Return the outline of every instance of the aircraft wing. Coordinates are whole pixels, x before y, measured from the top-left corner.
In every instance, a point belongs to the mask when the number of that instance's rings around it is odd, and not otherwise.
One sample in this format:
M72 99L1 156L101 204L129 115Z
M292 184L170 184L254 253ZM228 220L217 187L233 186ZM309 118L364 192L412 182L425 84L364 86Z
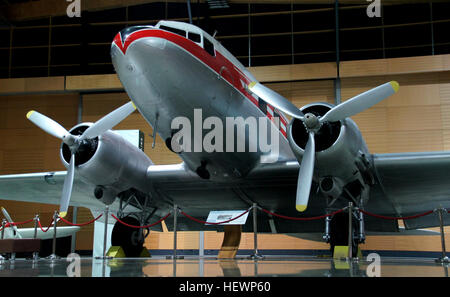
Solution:
M9 200L59 205L65 177L67 172L65 171L53 172L32 173L7 175L0 175L0 200ZM93 210L104 211L105 205L96 199L93 195L94 187L75 175L73 190L70 205L80 207L85 207ZM115 201L109 208L112 212L119 209L119 202Z
M367 210L379 214L399 216L407 216L419 214L441 207L450 209L450 152L423 152L416 153L376 154L372 155L373 159L374 170L378 184L372 188L370 200L367 206ZM430 215L404 221L406 229L415 229L440 226L437 214L428 214ZM450 225L450 215L444 215L444 221L445 225Z
M153 185L152 195L162 216L171 210L171 206L174 202L186 213L196 218L205 220L211 210L247 210L255 201L260 207L275 213L295 217L311 217L325 214L326 202L317 192L318 186L313 183L307 211L300 213L295 210L295 198L299 165L296 160L257 165L244 179L218 181L204 180L186 167L184 163L172 165L151 165L148 171L149 182ZM377 183L372 189L366 211L389 216L402 216L415 215L442 206L450 209L450 187L445 187L450 179L450 151L430 153L381 154L372 155L374 171ZM0 176L0 199L54 204L58 204L66 172L8 175ZM306 221L293 221L276 217L270 218L266 213L258 212L258 230L263 232L293 233L324 232L324 220ZM104 205L93 197L93 187L76 176L71 205L100 210L104 210ZM397 221L388 221L366 216L366 231L378 231L391 232L398 231ZM431 214L424 217L405 221L406 230L439 226L437 215ZM179 230L213 230L214 226L205 226L178 215ZM251 230L251 213L243 230ZM111 212L118 208L118 200L110 206ZM172 218L165 221L168 228L172 228ZM450 225L450 217L446 216L445 224Z

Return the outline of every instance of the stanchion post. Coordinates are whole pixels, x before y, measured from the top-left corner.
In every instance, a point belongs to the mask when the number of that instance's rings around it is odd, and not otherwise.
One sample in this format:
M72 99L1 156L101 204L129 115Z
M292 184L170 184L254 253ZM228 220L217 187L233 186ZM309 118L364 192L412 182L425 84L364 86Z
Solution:
M103 254L100 258L100 256L96 256L96 259L101 259L105 260L106 259L112 259L112 257L106 255L107 253L107 249L106 251L107 245L108 227L109 208L109 206L106 206L104 212L105 219L104 224L104 229L103 248Z
M34 234L33 238L36 239L37 237L37 231L39 216L40 215L36 214L34 220Z
M33 238L36 239L37 239L37 232L38 232L37 230L38 226L39 216L37 213L34 219L34 234ZM39 260L38 259L39 255L38 252L33 252L33 261Z
M446 263L446 264L450 263L450 259L447 257L446 252L445 240L444 225L444 220L443 216L445 211L446 213L446 211L442 206L437 210L440 226L441 245L442 247L442 256L441 258L436 260L438 262L442 263Z
M107 238L108 224L109 208L107 205L105 208L105 217L104 234L103 251L103 258L106 259L106 254Z
M53 219L54 221L54 230L52 246L52 254L56 256L56 241L57 235L56 237L57 229L57 220L58 216L57 211L55 211Z
M58 213L59 212L55 211L53 217L54 229L52 245L52 254L47 257L47 259L52 260L52 261L57 259L59 258L56 254L56 241L57 225Z
M4 233L6 224L6 220L4 218L2 221L2 225L1 238L3 241L4 237ZM0 265L6 264L5 263L5 259L0 253Z
M349 209L348 226L349 226L348 233L348 257L349 261L351 261L353 256L352 253L353 239L353 235L352 228L353 230L352 223L353 204L352 202L349 202L348 211Z
M1 239L4 239L4 235L6 223L6 221L4 218L2 221L2 226Z
M176 203L174 206L174 240L173 248L174 246L173 255L174 259L176 259L177 255L177 223L178 209Z
M257 242L258 242L257 237L257 213L258 207L256 203L253 203L253 207L252 205L253 211L253 224L254 242L254 253L248 258L255 259L260 259L264 258L263 256L258 253L258 249Z
M173 254L174 255L170 256L165 257L169 259L171 258L176 259L182 259L185 257L181 256L177 256L177 222L178 212L179 210L177 205L175 204L174 203L173 209L173 213L174 217L173 220L173 228L174 232L173 236Z

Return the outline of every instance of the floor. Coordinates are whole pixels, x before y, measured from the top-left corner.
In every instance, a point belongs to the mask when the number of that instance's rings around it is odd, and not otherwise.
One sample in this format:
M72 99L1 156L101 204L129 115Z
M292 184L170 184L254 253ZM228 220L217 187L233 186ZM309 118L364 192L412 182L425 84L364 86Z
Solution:
M84 257L71 259L63 258L54 260L42 259L35 261L23 259L17 259L13 261L5 260L0 265L0 277L38 277L42 276L49 277L65 277L70 276L93 277L187 277L277 277L281 276L296 277L365 277L370 276L393 277L448 277L449 264L436 263L433 258L391 258L383 257L379 259L380 266L372 258L369 262L367 258L356 261L335 260L323 257L266 256L264 259L254 260L243 257L239 257L233 260L220 260L215 257L186 256L182 259L173 260L162 256L154 256L150 258L116 259L94 259L90 257Z

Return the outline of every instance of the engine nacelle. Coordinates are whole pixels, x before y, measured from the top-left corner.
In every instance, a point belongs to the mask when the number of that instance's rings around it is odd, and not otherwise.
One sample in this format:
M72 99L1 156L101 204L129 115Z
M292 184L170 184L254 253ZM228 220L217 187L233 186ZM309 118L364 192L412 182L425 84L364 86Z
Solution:
M141 150L113 131L109 130L97 138L84 140L75 155L75 164L76 172L90 183L96 185L94 193L95 197L107 205L112 203L119 193L132 188L136 189L143 192L148 192L150 186L146 177L146 173L149 166L153 164L149 157ZM69 147L63 143L61 147L60 154L63 164L68 168L71 154ZM70 133L74 135L81 135L92 123L83 123L71 128Z
M346 120L334 122L325 122L315 134L315 149L316 153L315 172L315 177L323 178L328 177L339 177L341 186L345 185L356 178L355 173L361 170L354 164L360 157L362 153L368 153L367 147L356 124L349 118L344 119ZM287 134L288 140L291 148L300 163L304 152L309 135L302 121L294 118L289 124ZM311 113L319 117L323 116L334 106L328 103L314 103L300 108L304 114ZM338 194L336 191L333 196Z

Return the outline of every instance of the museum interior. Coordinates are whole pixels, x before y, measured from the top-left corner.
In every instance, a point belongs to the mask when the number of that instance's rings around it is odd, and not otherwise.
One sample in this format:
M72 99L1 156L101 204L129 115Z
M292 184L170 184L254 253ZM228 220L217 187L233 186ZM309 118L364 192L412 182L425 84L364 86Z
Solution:
M191 23L209 33L263 84L286 98L298 108L314 102L339 103L389 81L397 81L401 89L391 97L352 117L367 144L370 153L377 154L450 151L450 2L427 0L402 1L398 0L363 1L353 0L279 0L215 0L167 1L139 0L121 1L99 0L1 0L0 9L0 176L44 172L57 172L67 170L60 158L61 141L40 129L25 117L30 110L36 110L53 119L67 129L84 122L94 122L129 101L129 97L117 75L111 59L111 44L118 32L128 27L154 25L163 20ZM441 240L439 224L435 227L424 229L424 233L406 236L376 234L367 236L360 248L365 255L372 251L391 257L440 257L443 243L450 247L448 226L444 229L445 241ZM262 232L258 234L258 251L264 255L329 255L329 243L280 233ZM135 111L113 128L120 130L140 130L144 137L143 152L157 165L179 164L183 159L171 151L139 112ZM200 246L204 255L217 255L223 242L224 232L214 227L203 231L177 231L177 254L182 255L199 255ZM12 201L0 196L0 206L7 210L15 222L24 222L39 215L43 227L48 226L60 205L35 202ZM152 256L172 255L174 231L162 221L160 230L151 230L143 244ZM92 256L94 236L94 223L84 226L64 243L67 253L75 252L83 256ZM70 222L85 223L96 218L87 207L70 206L65 219ZM254 248L254 232L242 232L237 255L250 255ZM162 275L171 275L171 265L157 271ZM34 228L34 223L30 221L18 228Z

